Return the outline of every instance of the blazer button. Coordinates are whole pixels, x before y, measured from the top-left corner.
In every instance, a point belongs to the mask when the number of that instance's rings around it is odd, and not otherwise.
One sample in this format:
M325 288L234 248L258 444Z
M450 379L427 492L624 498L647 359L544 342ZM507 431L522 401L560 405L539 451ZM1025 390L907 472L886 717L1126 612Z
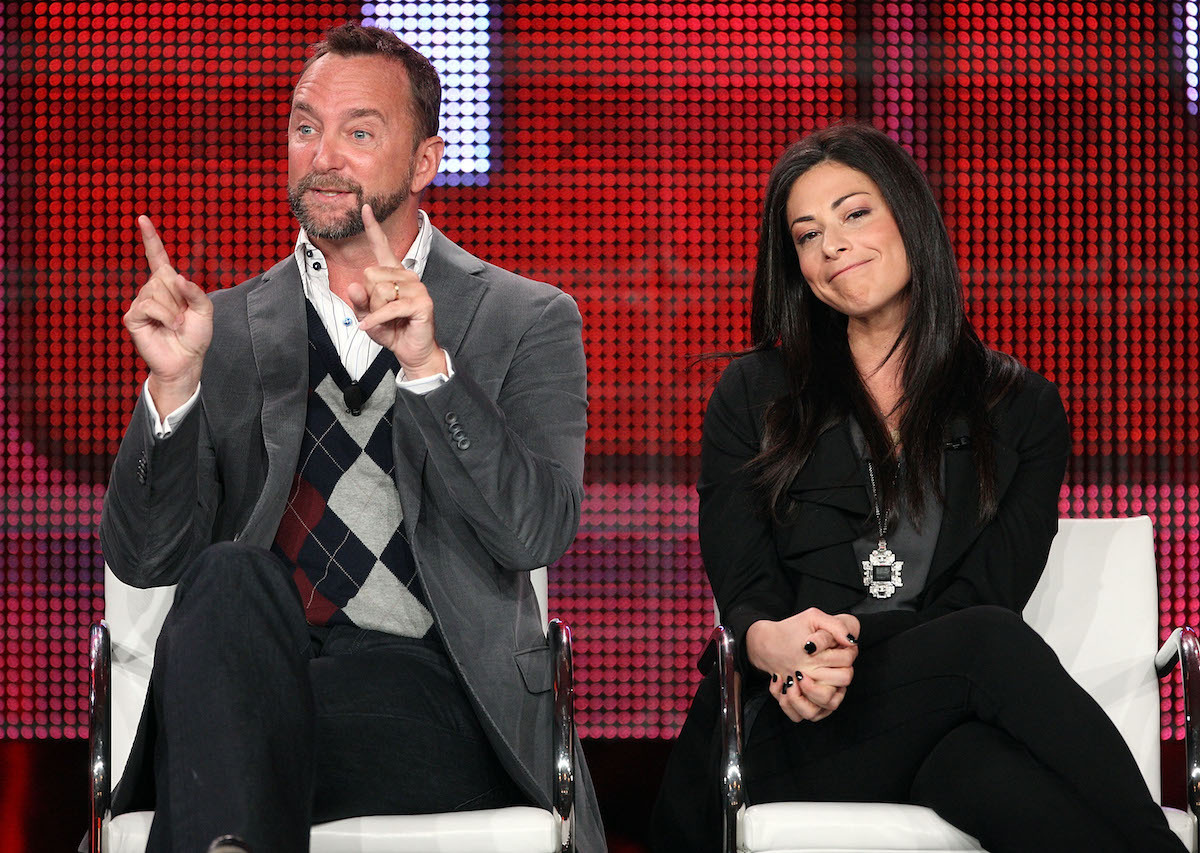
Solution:
M456 443L458 448L465 451L470 448L470 443L469 439L465 438L459 438Z
M452 426L458 423L458 419L456 413L452 411L446 413L444 417L445 423Z

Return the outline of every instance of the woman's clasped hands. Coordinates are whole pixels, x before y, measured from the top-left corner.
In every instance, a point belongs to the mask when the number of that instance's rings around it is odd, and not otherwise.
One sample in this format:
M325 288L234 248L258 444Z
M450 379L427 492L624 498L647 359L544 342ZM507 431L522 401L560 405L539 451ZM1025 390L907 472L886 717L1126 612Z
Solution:
M858 654L857 638L860 628L857 618L850 614L830 615L816 608L811 608L780 621L760 620L752 624L746 634L747 654L752 665L771 676L769 690L787 717L794 722L822 720L839 707L853 678L853 666Z

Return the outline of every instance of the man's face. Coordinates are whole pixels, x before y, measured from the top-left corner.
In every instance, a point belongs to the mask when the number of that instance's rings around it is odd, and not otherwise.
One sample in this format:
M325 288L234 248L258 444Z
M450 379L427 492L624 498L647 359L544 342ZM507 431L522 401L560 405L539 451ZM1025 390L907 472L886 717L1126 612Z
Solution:
M410 103L411 95L406 71L397 61L378 56L345 57L329 54L315 61L303 75L294 91L288 133L288 198L293 212L310 237L333 240L347 239L363 232L361 206L368 202L381 223L422 187L414 187L416 141Z

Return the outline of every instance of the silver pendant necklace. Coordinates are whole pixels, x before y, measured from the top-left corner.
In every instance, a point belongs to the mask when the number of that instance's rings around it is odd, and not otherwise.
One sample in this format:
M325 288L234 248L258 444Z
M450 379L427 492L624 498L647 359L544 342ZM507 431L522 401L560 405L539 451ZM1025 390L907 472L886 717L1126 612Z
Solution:
M868 559L861 562L863 573L863 582L871 596L877 599L886 599L893 596L897 588L903 586L902 577L903 561L897 560L896 555L888 547L886 540L888 517L882 510L873 470L872 463L868 459L867 464L875 515L877 520L879 535L877 548L870 553ZM897 469L897 483L899 474Z

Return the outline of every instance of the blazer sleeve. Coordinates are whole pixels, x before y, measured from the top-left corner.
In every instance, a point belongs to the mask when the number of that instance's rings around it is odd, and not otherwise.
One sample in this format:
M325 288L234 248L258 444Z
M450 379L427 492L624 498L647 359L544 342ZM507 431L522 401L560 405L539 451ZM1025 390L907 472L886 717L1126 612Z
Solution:
M425 451L450 493L453 503L499 566L513 570L534 570L558 559L572 543L580 522L586 426L586 379L580 314L572 297L558 290L537 312L521 334L495 401L473 377L470 359L455 355L455 377L424 396L402 389L397 392L398 410L402 404L411 416L394 422L402 450L414 458Z
M756 354L734 360L724 372L711 398L704 416L700 474L697 486L699 497L699 538L703 559L723 623L734 635L740 668L745 674L753 672L746 655L744 639L749 626L760 619L777 620L788 617L794 594L777 555L772 524L762 507L746 465L760 450L762 414L771 396L763 393L764 385Z
M1020 613L1029 599L1043 571L1058 524L1058 501L1069 452L1069 427L1059 391L1052 383L1029 371L1024 388L999 419L996 445L1017 454L1016 471L1004 492L996 516L986 523L958 561L931 585L918 611L894 611L861 615L861 644L865 649L906 628L970 606L995 605Z
M156 439L152 432L144 394L140 394L115 460L103 505L100 527L101 546L106 562L120 580L139 588L174 584L192 560L208 544L217 500L215 469L212 452L203 438L206 434L202 402L196 404L168 438Z

